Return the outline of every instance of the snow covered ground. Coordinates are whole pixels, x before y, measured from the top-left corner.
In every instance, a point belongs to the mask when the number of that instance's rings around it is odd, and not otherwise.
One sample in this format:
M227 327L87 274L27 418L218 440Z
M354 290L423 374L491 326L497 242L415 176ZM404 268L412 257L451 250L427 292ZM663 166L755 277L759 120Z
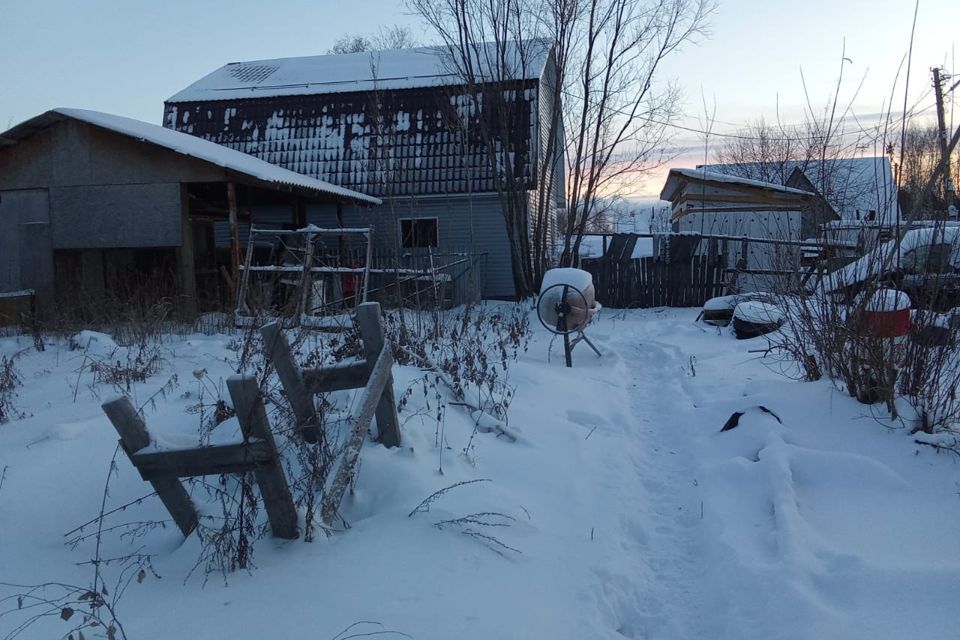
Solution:
M696 309L605 312L589 333L604 355L598 360L586 347L574 353L574 370L565 369L558 344L548 362L549 336L537 326L529 349L510 370L517 391L508 425L522 437L515 444L480 433L465 456L472 429L466 414L448 407L440 448L434 422L416 414L417 393L402 413L404 446L391 450L366 442L355 491L344 503L350 530L310 543L263 538L255 543L254 569L204 581L202 571L190 574L201 549L195 535L185 542L172 525L132 540L106 536L102 557L149 552L158 575L130 585L119 604L119 615L129 638L342 638L379 631L384 638L758 639L957 638L960 630L960 459L915 444L904 427L880 424L868 410L826 382L797 383L778 375L779 364L749 350L763 347L763 338L737 342L728 331L695 324ZM60 343L38 354L28 338L0 338L0 356L23 351L17 364L25 383L14 403L27 417L0 426L0 582L26 584L55 581L83 584L89 577L92 540L68 549L63 534L97 515L117 436L98 406L115 392L82 370L85 354ZM178 386L145 407L147 424L169 441L196 437L198 416L186 412L199 393L193 371L204 367L214 382L232 373L231 337L195 335L164 342L162 368L132 391L139 406L177 374ZM509 526L486 529L503 544L500 555L475 538L433 524L477 512L500 512L514 519ZM109 510L150 492L122 453L106 505ZM169 518L154 497L108 518L107 524ZM50 618L24 631L22 638L53 638L69 624ZM407 516L427 495L456 482L490 479L452 489L424 512ZM411 367L394 369L398 391L422 374ZM0 616L0 638L12 630L22 617ZM744 411L736 428L721 434L720 429L735 411Z

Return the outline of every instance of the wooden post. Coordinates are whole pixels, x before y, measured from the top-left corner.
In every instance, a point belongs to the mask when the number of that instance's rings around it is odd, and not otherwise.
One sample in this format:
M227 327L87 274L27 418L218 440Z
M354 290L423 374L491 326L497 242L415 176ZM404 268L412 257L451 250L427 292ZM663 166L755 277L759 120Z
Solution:
M362 338L365 358L370 368L371 373L379 355L385 344L379 304L375 302L367 302L357 306L356 317ZM385 446L390 447L399 446L401 441L400 431L392 378L391 374L378 403L376 413L379 442Z
M231 275L235 284L238 280L238 276L240 257L237 202L235 185L232 181L227 183L228 215L231 236L230 245L231 267Z
M182 301L183 299L182 310L191 320L198 312L194 238L194 232L189 211L189 196L186 185L181 184L181 245L177 251L178 255L178 267L180 271L180 282Z
M320 439L319 421L313 402L313 397L304 386L301 371L294 361L291 348L278 322L272 322L262 327L261 332L269 359L276 369L294 413L298 429L306 441L312 443L316 442Z
M120 436L122 445L126 453L131 456L150 444L150 438L143 420L128 398L124 396L102 404L102 408ZM158 478L150 481L158 495L184 536L188 536L196 527L198 523L197 513L189 495L177 478Z
M312 276L314 245L314 235L308 232L305 236L305 243L306 241L304 256L303 270L300 287L300 298L297 308L297 317L299 322L303 322L303 316L307 314L312 296L312 286L313 280Z
M262 400L258 384L254 376L237 376L227 378L227 384L244 438L244 443L250 443L251 439L256 439L267 444L274 454L272 463L255 467L254 472L269 519L274 537L292 539L297 537L297 526L298 518L294 502L276 454L276 447Z
M388 344L387 348L383 348L373 363L370 378L361 398L361 410L346 445L343 459L325 497L321 512L322 520L330 526L338 510L344 494L354 475L356 465L362 445L375 411L380 414L379 406L389 390L392 398L392 380L391 369L394 360Z

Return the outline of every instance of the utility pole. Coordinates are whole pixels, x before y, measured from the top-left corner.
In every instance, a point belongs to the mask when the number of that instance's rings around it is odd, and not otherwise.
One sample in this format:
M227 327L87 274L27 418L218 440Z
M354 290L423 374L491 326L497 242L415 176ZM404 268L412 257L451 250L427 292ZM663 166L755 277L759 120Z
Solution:
M936 67L932 69L933 79L933 87L935 92L938 128L938 140L941 158L940 163L944 167L941 193L947 210L953 204L955 191L950 168L950 152L948 148L943 92L943 84L950 76L941 77L941 69Z

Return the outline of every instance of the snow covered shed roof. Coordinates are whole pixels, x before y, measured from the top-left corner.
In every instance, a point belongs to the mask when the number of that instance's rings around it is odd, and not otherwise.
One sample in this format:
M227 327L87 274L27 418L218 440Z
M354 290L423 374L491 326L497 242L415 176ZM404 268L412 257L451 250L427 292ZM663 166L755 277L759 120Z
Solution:
M660 194L661 200L673 201L682 187L690 181L747 186L771 192L785 193L803 196L815 196L816 194L810 192L781 185L703 169L673 168L669 173L665 184Z
M446 86L464 84L461 74L457 72L450 49L444 45L417 48L285 58L228 63L185 88L168 99L167 103L195 102L232 99L361 92ZM515 80L539 79L550 54L550 43L545 40L535 39L506 45L506 57L509 68L500 74L491 74L485 71L493 67L486 58L496 59L492 44L482 48L478 56L479 75Z
M57 108L30 119L0 134L0 147L12 145L65 119L73 119L204 161L259 181L279 186L299 188L360 203L379 205L383 201L374 197L296 173L246 154L197 137L141 121L107 113L73 108Z

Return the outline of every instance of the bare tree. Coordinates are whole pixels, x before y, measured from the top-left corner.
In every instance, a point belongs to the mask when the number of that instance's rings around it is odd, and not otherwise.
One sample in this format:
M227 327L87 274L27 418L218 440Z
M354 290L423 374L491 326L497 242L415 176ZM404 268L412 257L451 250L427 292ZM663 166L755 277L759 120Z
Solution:
M384 50L414 48L420 46L409 27L394 25L389 27L381 27L376 33L368 35L356 34L358 35L345 34L336 40L333 45L327 52L331 54L344 54Z
M467 111L474 114L472 118L492 177L492 185L500 200L511 253L511 266L516 296L523 298L534 294L540 270L532 261L531 234L527 193L530 181L525 172L529 166L532 152L529 128L524 125L530 117L530 103L523 94L529 88L525 82L536 59L543 55L544 43L534 39L537 27L526 0L410 0L409 4L437 33L447 52L445 63L464 83Z
M675 83L658 84L662 63L685 43L705 34L707 20L715 7L713 0L660 0L652 3L642 0L572 0L568 5L547 3L559 49L566 49L568 57L558 72L558 83L563 95L568 164L567 215L564 223L561 265L576 264L580 242L600 197L618 188L625 179L635 181L667 161L665 143L670 137L670 125L678 113L680 93ZM570 38L565 45L560 38Z
M560 264L575 265L581 239L594 216L600 198L614 192L628 176L633 182L668 159L663 150L671 122L678 110L679 90L672 83L660 87L656 81L662 62L684 43L702 34L714 0L450 0L410 0L409 5L429 23L451 51L452 65L483 106L482 133L491 165L498 173L497 190L502 200L518 296L532 294L543 272L553 259L552 238L557 221L554 217L555 189L565 190L566 216L560 223L563 246ZM537 38L546 38L553 58L539 98L549 119L537 140L536 158L535 199L529 200L518 153L522 132L509 130L517 122L519 105L507 89L517 86L518 70L528 70ZM567 160L566 173L561 169L563 154Z
M731 137L726 138L716 149L714 157L717 164L728 165L726 171L733 175L775 184L785 184L796 166L805 171L818 151L802 126L786 127L782 125L771 125L761 118L754 122L748 123Z
M936 190L929 190L924 187L932 178L941 158L937 127L932 125L914 124L908 126L902 139L903 151L898 169L900 176L900 199L906 216L911 216L915 213L928 217L934 210L945 210L947 205ZM960 155L955 151L948 170L953 174L955 182L960 181Z
M345 34L336 40L333 45L328 51L329 54L344 54L357 53L371 50L373 47L372 42L367 36Z

